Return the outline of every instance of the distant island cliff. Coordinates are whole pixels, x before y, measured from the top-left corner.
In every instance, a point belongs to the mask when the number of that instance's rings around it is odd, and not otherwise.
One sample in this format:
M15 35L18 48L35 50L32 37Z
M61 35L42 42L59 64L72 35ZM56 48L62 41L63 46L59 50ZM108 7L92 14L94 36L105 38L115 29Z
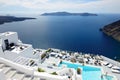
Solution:
M102 32L108 35L109 36L110 36L115 39L119 41L120 41L120 20L117 21L112 23L105 26L100 30L104 31Z
M37 19L35 18L24 17L20 17L8 16L0 16L0 25L5 23L17 21L23 21L29 19Z
M51 13L44 13L40 15L43 16L97 16L97 14L89 13L75 13L63 12L53 12Z

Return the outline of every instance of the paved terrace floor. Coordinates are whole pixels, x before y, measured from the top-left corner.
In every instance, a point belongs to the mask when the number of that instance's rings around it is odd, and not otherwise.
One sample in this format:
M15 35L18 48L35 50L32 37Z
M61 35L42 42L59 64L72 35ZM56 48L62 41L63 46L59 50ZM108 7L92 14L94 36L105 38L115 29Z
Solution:
M39 64L39 67L43 69L47 72L50 73L55 72L61 69L56 65L59 63L60 59L58 58L50 57L47 59L46 57L46 60L41 64Z

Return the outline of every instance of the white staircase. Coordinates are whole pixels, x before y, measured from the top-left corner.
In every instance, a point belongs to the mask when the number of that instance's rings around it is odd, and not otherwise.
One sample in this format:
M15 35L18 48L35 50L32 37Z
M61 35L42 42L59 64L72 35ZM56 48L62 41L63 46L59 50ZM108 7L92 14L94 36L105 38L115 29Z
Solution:
M15 75L16 71L17 70L12 69L5 74L5 75L7 79L9 79L13 76Z
M23 79L25 75L26 74L20 73L22 72L18 72L11 78L14 80L23 80Z
M40 78L39 77L35 77L31 80L40 80Z
M2 69L4 74L5 74L6 79L9 80L41 80L40 77L37 77L32 75L28 75L18 71L15 69L13 69L13 68L2 63L0 63L0 69Z
M9 66L5 66L0 69L3 69L3 72L4 74L8 72L11 68Z
M30 76L26 76L22 79L25 80L32 80L32 77Z
M6 66L4 64L0 63L0 69L4 66Z

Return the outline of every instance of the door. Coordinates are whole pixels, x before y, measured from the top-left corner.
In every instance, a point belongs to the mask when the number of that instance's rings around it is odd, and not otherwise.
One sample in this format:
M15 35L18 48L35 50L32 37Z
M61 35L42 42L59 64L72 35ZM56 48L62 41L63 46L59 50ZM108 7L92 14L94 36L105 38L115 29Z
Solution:
M6 48L7 51L9 48L9 42L7 38L6 40L4 40Z

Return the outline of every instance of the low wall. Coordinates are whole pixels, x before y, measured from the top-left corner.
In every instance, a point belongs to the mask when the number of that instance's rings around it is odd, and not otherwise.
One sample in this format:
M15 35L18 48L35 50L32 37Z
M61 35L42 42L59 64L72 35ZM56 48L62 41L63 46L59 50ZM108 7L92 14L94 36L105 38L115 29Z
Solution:
M77 74L77 71L75 69L69 68L65 68L61 70L56 73L60 73L58 74L61 75L67 73L71 73L72 77L72 80L82 80L82 76Z
M69 73L69 68L65 68L56 72L60 75L66 74L64 73Z
M17 70L18 71L22 72L28 75L33 75L34 74L34 70L28 67L26 67L22 65L14 63L11 61L7 60L3 58L0 58L0 62L5 64Z
M109 58L105 57L106 56L101 56L103 59L113 64L114 65L118 66L119 68L120 66L120 62L118 62Z
M41 72L34 72L34 76L37 76L41 78L42 80L42 78L48 80L68 80L68 78L69 77L65 76L54 75L43 72L39 73Z

